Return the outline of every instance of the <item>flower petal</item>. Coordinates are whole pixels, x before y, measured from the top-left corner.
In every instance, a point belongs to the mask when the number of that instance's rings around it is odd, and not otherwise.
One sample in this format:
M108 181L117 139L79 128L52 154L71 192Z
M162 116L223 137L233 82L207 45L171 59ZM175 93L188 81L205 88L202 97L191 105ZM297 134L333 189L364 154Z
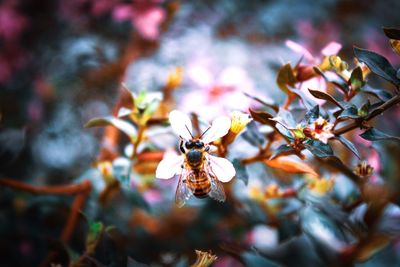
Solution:
M191 133L192 131L192 124L190 118L185 114L177 110L174 110L169 113L169 120L172 128L175 133L179 136L186 140L188 140L192 139Z
M207 131L202 138L202 141L206 144L210 143L221 137L222 137L227 134L230 128L231 124L231 120L229 117L223 116L218 118L213 121L211 126Z
M342 45L336 42L331 42L323 48L321 52L322 54L322 55L326 56L335 55L341 50L342 46Z
M288 47L294 51L294 52L301 53L304 57L306 59L311 62L315 61L314 57L312 55L306 48L299 44L293 41L289 40L288 39L285 43L287 47Z
M168 179L172 178L176 174L180 172L181 170L181 166L183 163L183 156L181 155L177 155L176 153L172 152L167 152L164 156L163 160L161 161L157 167L156 172L156 178L161 179Z
M218 180L222 182L228 182L235 176L236 172L236 171L232 163L228 160L224 158L218 157L213 156L209 155L209 160L210 166L212 170L217 177Z

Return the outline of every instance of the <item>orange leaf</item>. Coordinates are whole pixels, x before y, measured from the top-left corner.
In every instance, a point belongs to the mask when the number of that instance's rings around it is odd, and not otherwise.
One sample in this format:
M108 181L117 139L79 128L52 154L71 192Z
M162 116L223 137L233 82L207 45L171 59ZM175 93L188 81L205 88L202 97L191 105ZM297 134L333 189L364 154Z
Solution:
M282 170L291 173L300 173L309 174L315 177L319 176L313 169L306 164L305 163L287 159L280 157L270 160L264 160L264 163L270 167Z

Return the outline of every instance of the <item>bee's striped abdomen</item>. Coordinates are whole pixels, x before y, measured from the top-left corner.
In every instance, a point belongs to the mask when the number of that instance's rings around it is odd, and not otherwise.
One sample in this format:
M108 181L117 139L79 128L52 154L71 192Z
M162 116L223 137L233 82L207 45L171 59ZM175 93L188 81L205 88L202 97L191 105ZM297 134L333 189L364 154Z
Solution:
M190 176L190 181L188 182L188 186L192 191L194 196L198 198L205 198L211 190L211 184L209 179L205 171L201 170L195 170Z

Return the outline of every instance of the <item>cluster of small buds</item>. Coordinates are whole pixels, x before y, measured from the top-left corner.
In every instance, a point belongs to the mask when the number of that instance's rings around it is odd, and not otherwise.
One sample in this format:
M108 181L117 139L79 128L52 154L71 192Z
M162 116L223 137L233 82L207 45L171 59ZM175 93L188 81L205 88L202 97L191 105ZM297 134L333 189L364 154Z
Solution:
M214 255L209 252L205 252L198 250L196 250L197 257L196 262L190 267L206 267L211 265L217 258L218 257Z
M326 144L328 144L327 143L329 139L334 137L334 135L332 131L333 127L333 124L329 123L326 119L320 117L312 123L310 126L303 129L303 133L307 136L320 141Z
M367 178L371 176L373 172L373 167L370 165L369 165L367 161L360 161L355 168L354 173L360 177L361 178Z

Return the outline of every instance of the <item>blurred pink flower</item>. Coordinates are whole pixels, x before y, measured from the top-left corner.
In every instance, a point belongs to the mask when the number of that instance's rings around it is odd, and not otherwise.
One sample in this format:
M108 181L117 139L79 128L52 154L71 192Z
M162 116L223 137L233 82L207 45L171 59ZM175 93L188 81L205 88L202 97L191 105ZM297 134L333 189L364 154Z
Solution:
M300 54L304 57L305 63L300 63L298 68L303 69L310 66L311 67L315 66L321 63L323 58L327 56L335 55L339 52L342 47L342 45L336 42L329 42L326 46L322 48L321 53L318 57L314 57L307 48L291 40L287 40L286 44L289 48L295 52ZM299 88L308 97L316 102L321 105L325 103L325 100L317 99L311 95L308 89L312 89L321 91L326 92L327 88L327 83L320 75L305 80L300 83ZM329 77L335 74L328 72L324 73Z
M395 66L399 64L400 64L400 57L394 52L393 51L388 43L388 39L383 33L382 35L382 31L374 29L368 29L363 35L364 40L367 49L375 52L383 56L388 59L391 64Z
M28 24L27 18L20 14L17 9L15 1L9 1L4 1L0 6L0 38L6 42L14 42L18 41L19 37L26 28Z
M61 1L60 5L60 9L61 13L64 17L68 19L78 20L83 20L88 19L88 15L96 17L103 16L111 13L113 9L121 0L70 0L66 1Z
M118 21L131 20L133 26L144 39L153 40L157 39L159 36L159 27L166 17L166 13L164 9L160 7L160 0L137 0L130 4L121 4L117 5L113 11L113 18Z
M243 92L253 94L253 84L251 80L248 76L245 70L240 67L235 66L231 66L224 69L216 76L211 73L210 69L200 64L189 66L187 73L190 81L195 89L184 96L182 102L181 101L182 108L186 113L195 112L205 119L209 120L216 116L229 113L233 110L246 110L250 107L251 100L244 95Z
M327 21L320 24L317 29L312 21L305 19L299 19L295 27L300 39L304 41L304 46L306 46L309 51L313 54L318 53L320 47L314 46L320 44L329 42L331 40L338 40L340 36L340 31L335 22L331 21Z
M11 79L15 72L24 66L29 59L27 53L21 48L17 45L8 44L7 46L3 47L0 53L0 82L6 82Z
M214 262L212 266L217 267L241 267L244 265L241 263L237 260L232 257L228 256L221 256L223 257L218 256L217 260Z
M148 189L143 193L143 197L146 201L147 203L152 204L158 203L162 201L163 199L162 195L160 191L156 189Z

